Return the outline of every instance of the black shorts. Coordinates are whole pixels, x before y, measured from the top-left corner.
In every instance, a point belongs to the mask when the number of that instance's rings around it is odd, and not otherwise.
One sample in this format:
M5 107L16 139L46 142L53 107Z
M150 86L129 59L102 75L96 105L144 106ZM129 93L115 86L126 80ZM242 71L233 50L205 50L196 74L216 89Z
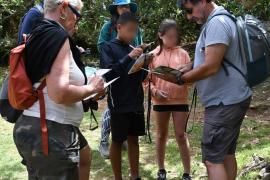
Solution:
M242 122L249 107L251 99L250 98L240 103L231 105L222 105L214 106L206 108L205 112L205 116L203 132L202 145L202 162L208 161L212 163L217 163L215 164L223 163L226 155L234 155L236 150L237 142L240 133L240 129Z
M111 113L111 124L112 140L115 142L121 142L126 141L128 136L141 136L145 135L145 126L144 113L142 112L131 112L129 113Z
M153 106L153 110L159 112L189 112L189 105L185 104L179 104L181 105L176 104L178 105L155 105Z

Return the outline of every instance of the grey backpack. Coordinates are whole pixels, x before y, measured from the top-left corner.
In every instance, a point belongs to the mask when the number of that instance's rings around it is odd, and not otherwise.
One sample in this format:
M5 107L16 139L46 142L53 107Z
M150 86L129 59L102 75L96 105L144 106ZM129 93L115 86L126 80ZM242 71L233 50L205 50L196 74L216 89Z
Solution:
M251 15L246 15L243 17L236 17L231 14L227 13L218 13L213 16L208 22L214 17L222 15L228 16L230 19L236 23L238 32L239 40L239 44L242 58L246 65L247 70L247 74L244 73L230 61L225 58L222 66L227 74L229 74L224 64L227 64L231 66L243 76L246 80L250 87L252 87L261 83L267 79L270 75L270 38L262 22L253 16Z

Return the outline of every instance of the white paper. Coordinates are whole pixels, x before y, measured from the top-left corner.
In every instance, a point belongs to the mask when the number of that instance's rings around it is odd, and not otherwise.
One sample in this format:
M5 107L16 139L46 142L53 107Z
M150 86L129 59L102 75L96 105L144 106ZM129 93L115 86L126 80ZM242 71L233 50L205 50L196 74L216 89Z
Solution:
M121 77L118 77L106 83L104 83L104 89L105 89L114 82L120 78ZM94 94L84 99L85 100L87 100L93 98L99 94L97 93Z
M112 70L110 69L97 69L99 70L95 69L97 70L92 69L90 70L91 72L86 73L88 78L88 83L87 84L91 83L91 79L95 76L102 76L109 72L110 71Z

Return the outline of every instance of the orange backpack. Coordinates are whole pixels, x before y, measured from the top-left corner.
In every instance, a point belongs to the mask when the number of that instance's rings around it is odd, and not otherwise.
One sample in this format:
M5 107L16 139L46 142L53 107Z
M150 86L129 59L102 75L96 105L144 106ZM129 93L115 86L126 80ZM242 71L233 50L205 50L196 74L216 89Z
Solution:
M43 90L46 85L46 79L42 80L40 86L36 89L34 89L32 83L29 78L26 71L25 64L24 56L25 44L23 44L11 50L9 62L10 68L9 66L10 74L8 85L8 95L9 101L12 107L19 110L25 110L31 107L35 102L39 100L40 109L40 113L42 137L42 146L43 152L47 157L48 153L48 132L46 122L45 104Z

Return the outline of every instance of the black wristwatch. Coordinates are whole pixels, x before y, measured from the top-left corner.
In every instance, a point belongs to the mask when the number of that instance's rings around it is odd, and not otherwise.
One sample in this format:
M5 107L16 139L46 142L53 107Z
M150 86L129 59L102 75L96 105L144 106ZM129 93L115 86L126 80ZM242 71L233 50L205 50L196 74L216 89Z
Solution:
M177 77L177 84L181 85L185 84L185 83L181 77L182 77L183 73L180 71L178 72L180 72L178 76Z

